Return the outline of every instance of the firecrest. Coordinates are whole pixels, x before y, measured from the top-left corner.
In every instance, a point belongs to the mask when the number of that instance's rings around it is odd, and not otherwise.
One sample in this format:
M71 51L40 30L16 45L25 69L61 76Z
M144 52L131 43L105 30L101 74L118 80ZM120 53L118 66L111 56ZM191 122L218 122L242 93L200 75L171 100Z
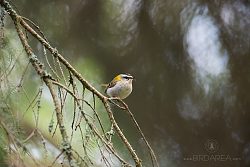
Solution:
M132 82L134 79L134 77L132 75L128 74L120 74L116 76L110 83L106 85L105 93L110 97L117 97L121 99L125 99L126 98L131 94L132 90Z

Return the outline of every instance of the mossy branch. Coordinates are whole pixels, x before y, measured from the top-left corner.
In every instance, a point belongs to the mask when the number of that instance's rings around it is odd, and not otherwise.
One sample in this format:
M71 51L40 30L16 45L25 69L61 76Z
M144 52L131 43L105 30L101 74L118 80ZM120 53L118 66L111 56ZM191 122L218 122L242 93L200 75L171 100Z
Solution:
M69 139L64 125L62 111L60 101L57 95L53 85L61 86L54 82L55 80L46 70L44 66L32 50L31 46L30 46L26 37L22 30L23 28L29 32L36 39L49 51L50 51L54 58L64 65L71 74L87 89L92 92L95 96L99 98L103 104L108 114L110 121L114 128L116 132L125 145L129 151L131 155L134 160L136 166L138 167L142 166L141 161L138 157L135 151L119 127L112 113L108 98L101 93L92 86L88 81L84 79L81 75L57 50L51 46L44 36L39 35L25 20L22 16L18 15L9 3L8 1L2 0L0 2L7 12L11 17L13 21L20 40L34 69L48 87L53 101L56 113L57 120L62 138L63 144L63 151L66 155L70 166L77 166L77 163L75 162L73 153ZM91 123L89 123L90 128L94 131L94 133L102 139L108 148L124 165L131 166L121 158L115 152L113 148L106 143L104 138L99 133ZM82 115L85 116L85 114L82 110ZM84 117L87 123L89 121Z
M68 61L58 52L56 48L52 47L43 33L36 24L27 18L21 16L15 11L7 0L0 0L0 3L5 9L10 16L13 21L20 40L24 48L30 62L37 73L48 88L54 104L57 121L62 139L62 153L65 153L68 160L70 166L78 166L75 157L76 153L78 155L73 149L66 130L62 112L63 105L65 101L66 97L62 100L60 96L57 93L55 87L62 89L71 96L74 100L75 106L77 106L82 116L93 134L102 142L106 149L116 157L120 162L124 166L132 166L121 157L113 147L106 135L103 127L99 117L95 109L95 97L99 98L103 105L109 117L110 122L116 133L124 144L132 157L136 166L137 167L141 167L142 163L132 146L127 139L120 128L114 117L110 104L114 104L120 108L126 110L129 114L146 144L148 148L150 153L153 167L156 164L157 167L159 166L155 155L152 149L138 124L133 115L126 104L122 100L118 99L122 106L118 105L112 101L112 99L107 97L101 93L90 84ZM91 92L92 92L94 101L94 108L88 102L83 99L80 99L75 91L77 88L70 82L73 88L72 92L69 87L62 84L58 81L59 76L57 75L56 71L53 70L48 61L46 53L47 49L51 54L53 59L56 60L59 65L62 75L63 73L60 63L69 71L70 77L73 80L72 76L81 83L82 86ZM46 57L46 61L48 62L50 69L55 75L56 79L55 79L47 72L45 67L33 51L28 41L26 36L23 31L24 29L30 34L38 41L41 43L44 49L44 53ZM81 103L81 100L91 107L96 116L101 127L102 132L99 132L95 125L88 118L83 110ZM66 80L63 74L64 81L66 85ZM73 128L74 121L73 119L72 128ZM31 28L35 26L35 29Z

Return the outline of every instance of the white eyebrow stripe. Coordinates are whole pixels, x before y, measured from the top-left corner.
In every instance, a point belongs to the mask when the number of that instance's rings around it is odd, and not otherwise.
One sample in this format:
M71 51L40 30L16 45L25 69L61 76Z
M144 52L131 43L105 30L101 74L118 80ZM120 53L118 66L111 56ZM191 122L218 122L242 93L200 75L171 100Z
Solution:
M133 76L125 74L122 74L123 79L124 78L128 78L133 79Z

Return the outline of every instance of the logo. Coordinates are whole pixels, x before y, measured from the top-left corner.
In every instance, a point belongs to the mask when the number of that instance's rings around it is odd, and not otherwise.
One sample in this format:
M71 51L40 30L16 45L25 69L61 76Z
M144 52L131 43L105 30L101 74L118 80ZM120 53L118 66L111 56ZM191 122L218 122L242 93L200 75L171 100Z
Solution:
M206 142L204 144L205 150L210 153L214 153L218 151L219 147L219 142L218 144L217 140L211 139L210 139L206 140Z
M207 139L203 144L205 149L207 153L192 153L188 155L183 158L184 161L203 162L216 162L233 161L241 161L242 159L241 157L237 156L233 156L227 153L222 154L219 150L219 144L217 140L213 139Z

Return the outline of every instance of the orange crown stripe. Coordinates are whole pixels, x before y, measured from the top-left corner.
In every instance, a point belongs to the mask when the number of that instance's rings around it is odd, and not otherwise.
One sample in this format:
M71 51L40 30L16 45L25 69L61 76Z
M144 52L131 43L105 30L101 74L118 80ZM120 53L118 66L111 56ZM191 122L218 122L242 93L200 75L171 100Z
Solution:
M116 81L120 81L121 79L121 75L116 76L113 80Z

